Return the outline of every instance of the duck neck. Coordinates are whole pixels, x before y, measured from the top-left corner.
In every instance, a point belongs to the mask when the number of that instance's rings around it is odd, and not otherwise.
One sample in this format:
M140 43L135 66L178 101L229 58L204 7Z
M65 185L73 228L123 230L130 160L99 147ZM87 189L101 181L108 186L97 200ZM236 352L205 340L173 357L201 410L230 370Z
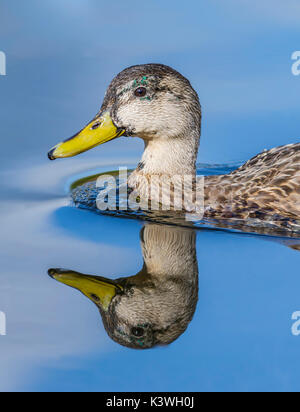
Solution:
M154 175L164 176L190 175L195 176L196 172L196 164L199 142L199 136L192 136L183 138L179 137L166 139L156 139L145 141L145 149L141 160L136 169L129 178L129 186L134 187L139 186L139 179L150 178Z

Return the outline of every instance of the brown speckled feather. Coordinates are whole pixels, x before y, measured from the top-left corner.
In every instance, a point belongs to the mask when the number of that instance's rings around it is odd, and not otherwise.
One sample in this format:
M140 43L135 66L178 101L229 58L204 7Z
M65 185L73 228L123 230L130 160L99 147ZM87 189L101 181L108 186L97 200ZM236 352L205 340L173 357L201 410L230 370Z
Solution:
M206 216L240 217L244 219L248 218L259 217L264 214L269 215L277 215L284 217L295 219L300 219L300 143L279 147L262 153L250 160L240 168L228 175L218 176L210 176L206 178L205 187L205 196Z

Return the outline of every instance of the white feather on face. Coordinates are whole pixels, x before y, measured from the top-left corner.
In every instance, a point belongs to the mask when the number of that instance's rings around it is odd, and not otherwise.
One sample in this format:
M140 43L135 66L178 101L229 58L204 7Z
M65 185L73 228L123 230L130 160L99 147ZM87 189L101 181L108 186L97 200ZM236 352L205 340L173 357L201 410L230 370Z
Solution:
M191 125L195 125L195 116L200 115L200 108L197 97L192 88L187 86L182 80L170 75L162 78L151 76L145 76L131 80L119 88L116 93L117 105L116 115L118 124L128 130L132 136L137 136L147 140L165 140L185 137ZM146 94L141 97L135 95L135 91L142 88ZM198 120L199 126L197 129L199 139L200 117Z

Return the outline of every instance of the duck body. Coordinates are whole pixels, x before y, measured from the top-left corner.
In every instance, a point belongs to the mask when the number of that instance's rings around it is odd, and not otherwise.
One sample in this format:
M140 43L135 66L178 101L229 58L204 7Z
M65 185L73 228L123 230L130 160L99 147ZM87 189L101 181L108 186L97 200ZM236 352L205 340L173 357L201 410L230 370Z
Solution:
M170 178L192 176L192 187L196 179L196 162L200 139L202 115L198 96L188 80L172 68L159 64L146 64L127 68L115 77L108 88L100 111L88 126L70 139L54 147L49 153L49 159L73 156L119 136L138 137L143 139L145 148L142 158L137 167L128 180L128 186L141 198L149 198L149 183L153 176ZM261 153L230 174L221 176L206 176L204 182L204 217L249 219L247 218L279 220L284 224L285 219L300 220L300 143L277 148ZM85 193L82 197L89 197L84 187Z
M253 217L258 217L271 216L280 218L300 219L300 143L275 148L257 155L242 166L228 175L214 176L208 176L205 180L205 216L238 217L245 219Z

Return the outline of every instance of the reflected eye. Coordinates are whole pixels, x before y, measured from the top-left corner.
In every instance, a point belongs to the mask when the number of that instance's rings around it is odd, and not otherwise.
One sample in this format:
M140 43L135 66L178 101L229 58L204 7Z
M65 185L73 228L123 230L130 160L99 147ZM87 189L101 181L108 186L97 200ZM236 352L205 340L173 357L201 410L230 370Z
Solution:
M144 97L146 95L147 91L145 87L140 87L136 89L134 93L136 95L134 96L140 97Z
M97 295L93 294L90 294L90 296L94 301L99 302L100 300L100 299Z
M144 334L144 329L140 327L133 327L131 330L132 335L134 335L136 337L142 337Z

